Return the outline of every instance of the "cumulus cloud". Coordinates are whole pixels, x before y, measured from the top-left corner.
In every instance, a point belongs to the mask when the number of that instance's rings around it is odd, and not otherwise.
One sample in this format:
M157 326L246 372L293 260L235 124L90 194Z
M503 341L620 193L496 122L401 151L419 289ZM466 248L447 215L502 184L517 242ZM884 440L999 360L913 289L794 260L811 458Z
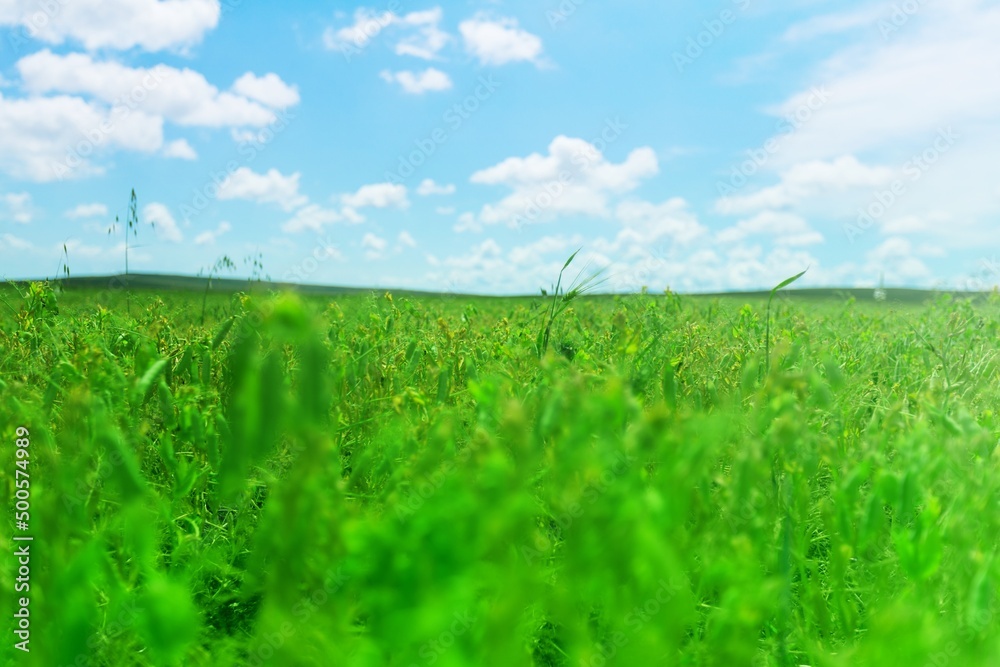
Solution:
M451 40L451 36L439 28L444 13L439 6L428 10L416 11L404 15L400 15L392 11L379 11L361 7L355 11L353 24L337 29L327 28L323 37L326 48L344 53L348 55L364 49L385 30L392 28L403 35L394 46L394 52L398 55L410 56L426 60L439 60L439 53Z
M379 259L382 257L387 245L387 240L372 233L366 233L362 239L361 245L365 252L365 257L370 260Z
M360 8L355 11L353 24L336 30L329 26L324 32L323 38L326 48L348 53L365 47L385 29L399 21L399 17L395 12L389 11L378 12L365 8Z
M460 23L459 28L467 52L478 59L482 65L502 65L513 62L526 61L540 65L543 51L542 41L539 37L520 28L517 20L513 18L501 18L493 19L483 13Z
M887 274L887 279L893 282L897 280L911 284L917 280L929 278L932 273L925 263L916 256L916 251L909 240L901 237L889 237L868 253L865 273L872 275L877 272Z
M232 88L233 92L261 103L272 108L283 109L299 104L300 98L297 87L286 83L276 74L272 73L259 77L248 71L234 82Z
M231 226L229 222L224 221L219 224L215 230L208 230L197 235L194 240L196 245L203 245L212 244L221 236L231 230Z
M265 173L257 173L246 167L240 167L225 180L218 190L218 200L240 199L263 203L275 203L287 211L306 204L308 200L304 195L299 194L299 179L301 174L297 172L287 176L272 168Z
M384 70L380 73L380 78L389 83L398 83L406 93L419 95L431 91L441 91L451 89L453 84L449 76L440 70L433 68L428 68L421 72L414 72L407 70L395 72Z
M704 235L707 230L698 220L687 201L679 197L675 197L658 204L640 200L627 201L620 204L615 211L615 218L623 228L615 242L620 246L626 240L633 242L638 247L668 239L673 243L687 244Z
M308 230L319 232L327 225L343 220L344 216L332 209L326 208L317 204L311 203L296 210L294 216L282 225L282 230L289 233L296 233Z
M470 179L471 183L505 186L513 192L498 202L485 205L474 219L466 216L460 224L472 229L477 225L506 224L510 226L546 221L570 214L605 217L610 215L609 197L633 191L644 180L658 173L658 159L650 147L635 148L622 163L610 163L596 146L584 140L560 135L550 143L547 155L536 153L523 157L511 157L491 167L475 172Z
M68 41L82 44L87 50L108 49L126 50L136 47L149 51L186 48L200 42L205 33L215 28L219 20L221 11L219 0L77 0L47 3L40 3L35 0L8 0L0 5L0 26L9 26L21 29L12 34L12 39L28 37L52 44L61 44Z
M447 44L451 39L450 35L441 30L439 26L443 16L440 6L429 10L413 12L402 17L401 24L415 29L395 45L395 51L397 55L406 55L428 60L438 59L438 54Z
M454 184L440 185L430 178L422 180L416 189L416 193L421 196L440 195L451 195L457 190Z
M816 160L794 165L780 174L780 182L776 185L745 194L736 194L721 198L715 203L717 212L725 214L742 214L762 210L788 207L819 196L846 191L852 188L869 188L882 185L891 181L895 173L893 169L880 166L870 166L863 164L853 156L842 156L830 161Z
M904 25L894 24L891 5L849 10L809 20L789 29L790 40L837 32L842 45L804 75L804 81L821 81L831 96L820 110L782 139L782 149L772 160L778 168L850 154L893 165L934 153L943 134L957 134L955 145L920 178L920 188L911 188L893 210L894 217L919 216L928 210L945 209L956 222L949 230L949 241L970 245L994 224L998 210L995 171L996 156L1000 148L1000 87L984 83L995 80L1000 67L1000 7L994 2L964 0L944 3L922 2L919 11L908 15ZM775 116L787 116L806 104L810 91L798 90L770 110ZM854 30L866 22L866 30Z
M823 242L824 238L820 233L810 228L806 221L798 215L785 212L764 211L752 217L739 221L736 225L722 230L715 236L720 243L736 243L741 242L752 236L759 235L767 235L772 237L778 245L798 246L811 245Z
M413 248L417 246L417 243L413 237L408 232L404 230L397 235L397 247L404 247Z
M106 205L99 203L87 203L85 204L80 204L65 213L66 217L72 219L84 219L102 217L108 217L108 209Z
M160 240L177 243L183 240L183 236L176 221L173 217L167 206L161 203L154 202L147 205L143 208L142 217L144 221L153 225L157 236Z
M30 223L32 219L31 208L32 202L30 194L26 192L8 193L0 195L0 220L8 220L20 224L26 224Z
M409 206L409 201L407 197L407 190L405 186L386 182L362 186L355 193L342 195L341 199L344 205L353 209L366 207L381 208L393 207L398 208L405 208Z
M6 251L10 250L19 251L32 249L33 245L31 242L8 233L0 234L0 251Z
M165 157L189 160L197 160L197 154L193 147L184 139L179 139L168 143L164 147L162 153Z
M42 182L83 177L103 173L103 168L93 163L92 157L114 147L148 154L158 151L163 144L163 118L138 111L130 112L112 109L71 96L37 97L10 99L0 95L0 170L18 179Z
M89 55L77 53L55 54L46 49L22 58L16 65L26 91L33 94L58 93L86 95L123 111L135 108L147 114L160 116L178 125L212 127L266 126L276 120L275 112L256 98L267 96L270 103L290 101L288 86L273 74L259 79L252 74L246 74L236 81L241 91L221 91L207 81L203 75L190 69L178 69L161 64L148 68L134 68L112 61L99 61ZM244 92L251 92L258 97L248 97Z

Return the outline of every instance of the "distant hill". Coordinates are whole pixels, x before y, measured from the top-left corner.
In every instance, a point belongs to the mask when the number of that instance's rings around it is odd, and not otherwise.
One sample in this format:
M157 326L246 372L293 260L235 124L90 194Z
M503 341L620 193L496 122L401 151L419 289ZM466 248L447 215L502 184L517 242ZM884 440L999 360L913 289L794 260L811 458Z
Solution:
M301 284L282 282L251 282L245 279L213 278L211 288L213 292L232 293L242 291L292 290L306 295L329 296L390 292L395 295L407 295L433 297L462 296L487 298L482 295L462 294L405 289ZM127 285L137 290L170 291L204 291L208 278L183 275L131 273L127 279ZM782 298L801 299L828 299L845 300L852 297L858 301L875 301L875 290L868 288L831 288L786 289L779 293ZM909 288L885 288L886 302L921 303L942 294L983 299L989 293L913 289ZM126 286L126 276L120 275L76 276L51 281L72 289L119 289ZM684 295L699 298L728 298L767 299L769 290L760 291L693 293ZM506 298L524 298L538 295L520 295ZM29 281L10 281L21 285Z

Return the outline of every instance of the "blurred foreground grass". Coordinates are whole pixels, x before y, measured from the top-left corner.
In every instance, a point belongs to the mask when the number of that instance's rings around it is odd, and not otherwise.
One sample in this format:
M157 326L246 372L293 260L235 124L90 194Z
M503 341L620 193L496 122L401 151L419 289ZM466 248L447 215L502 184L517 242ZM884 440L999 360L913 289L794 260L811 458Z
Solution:
M8 520L0 534L0 599L5 621L3 665L394 665L779 665L1000 665L997 594L1000 499L997 353L1000 349L1000 303L942 299L918 308L830 301L774 304L770 370L764 373L764 302L643 296L580 298L553 324L547 353L539 358L538 339L550 305L542 299L344 297L333 301L282 295L212 297L209 322L200 326L200 297L181 293L133 297L131 318L114 296L33 285L21 295L6 289L0 317L0 478ZM31 431L31 654L13 649L16 564L14 553L15 428Z

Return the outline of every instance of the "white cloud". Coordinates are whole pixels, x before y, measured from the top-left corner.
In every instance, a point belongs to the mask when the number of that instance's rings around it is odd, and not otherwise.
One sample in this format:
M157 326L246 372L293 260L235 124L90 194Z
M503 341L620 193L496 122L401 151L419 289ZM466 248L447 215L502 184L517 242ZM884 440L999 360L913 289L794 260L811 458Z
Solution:
M417 243L413 237L406 230L400 232L397 238L397 245L399 246L413 248L417 246Z
M425 70L417 73L407 70L395 72L384 70L380 73L380 78L389 83L398 83L407 94L422 94L429 91L443 91L452 88L452 82L448 75L441 71L434 68L428 68Z
M913 247L909 240L899 237L891 237L886 239L877 247L867 254L868 262L864 271L870 275L876 273L886 273L886 279L890 284L898 281L911 284L915 281L929 278L932 274L929 268L917 257Z
M80 204L65 213L66 217L72 219L103 218L108 216L108 209L106 205L99 203L90 203L86 204Z
M0 234L0 251L9 250L28 250L33 248L33 244L31 242L8 233Z
M211 230L203 232L197 235L194 240L196 245L201 245L212 244L221 236L231 230L230 222L222 221L215 230Z
M853 188L868 188L883 185L893 179L894 171L885 167L872 167L862 164L853 156L842 156L829 162L818 160L794 165L781 173L779 184L746 194L737 194L719 199L715 207L718 212L725 214L741 214L762 210L788 207L821 195L841 192Z
M31 210L32 202L30 194L24 192L19 193L9 193L0 195L0 220L9 220L19 224L27 224L31 222L32 218Z
M780 158L790 162L823 159L846 153L861 154L869 150L899 146L900 142L922 142L945 126L959 127L986 119L996 121L1000 107L1000 87L985 85L1000 69L1000 44L995 37L1000 29L1000 8L993 3L971 2L927 3L897 32L882 40L877 30L867 31L857 43L844 48L825 61L808 80L823 80L831 95L823 108L786 139ZM782 116L798 109L811 93L804 91L794 94L773 111Z
M53 257L62 256L64 245L69 256L71 263L75 265L78 258L123 261L126 250L126 245L124 241L120 241L111 245L105 245L89 244L75 238L71 238L53 245L48 253ZM128 251L129 264L147 264L153 259L153 255L132 245ZM96 265L91 264L96 267L101 266L106 270L107 264Z
M183 240L183 236L175 219L174 219L167 206L161 203L154 202L147 205L143 208L142 216L145 222L153 224L158 239L176 243Z
M756 235L768 235L772 237L777 245L799 246L821 244L825 238L820 233L810 228L806 221L798 215L785 212L764 211L750 218L741 220L735 225L720 231L715 238L722 243L737 243Z
M164 146L162 153L165 157L189 160L196 160L198 156L193 147L184 139L179 139L169 143Z
M904 215L880 221L880 230L883 234L890 235L935 234L945 236L952 230L955 221L949 215L939 212L929 211L919 215Z
M92 162L90 157L114 147L146 153L154 153L163 145L163 119L138 111L128 113L87 102L79 98L66 96L9 99L0 95L0 170L18 179L42 182L83 177L103 173L103 169Z
M659 204L643 201L628 201L618 205L615 216L624 229L617 240L629 239L640 246L668 239L673 243L687 244L704 235L707 231L698 221L696 216L690 211L689 205L683 198L675 197Z
M570 281L600 272L601 289L629 291L648 284L690 288L712 284L723 264L709 273L685 273L697 265L700 269L706 257L716 257L711 249L699 248L699 242L709 242L708 230L701 224L685 199L675 197L659 203L631 200L618 204L610 217L616 230L611 237L581 233L547 235L524 242L505 252L492 238L474 246L465 254L442 258L430 256L428 280L449 289L474 292L500 289L505 292L534 293L541 287L549 287L572 252L580 250L567 275ZM533 229L522 230L522 235L530 235Z
M336 30L329 28L325 29L323 37L325 46L331 50L337 50L347 53L365 47L386 28L396 23L399 19L398 15L391 11L377 12L364 8L360 8L355 11L353 25Z
M503 65L511 62L526 61L540 64L543 50L542 39L520 28L517 20L513 18L492 19L484 14L479 14L473 18L460 23L459 30L462 36L466 51L475 57L484 65Z
M361 242L362 248L366 249L365 258L372 260L381 258L387 245L387 240L372 233L366 233Z
M786 169L795 164L829 160L845 154L856 155L865 162L905 166L919 164L919 187L902 178L906 193L897 197L891 211L892 221L911 220L932 211L949 215L953 222L941 241L954 248L974 245L986 230L993 229L1000 208L995 175L996 154L1000 151L1000 87L988 84L1000 69L1000 4L977 0L957 0L953 2L922 2L918 10L894 22L890 3L877 3L816 19L792 28L787 46L813 52L812 36L837 32L840 46L801 79L820 83L830 96L816 112L807 114L794 130L781 136L781 150L772 156L768 168ZM805 109L813 92L800 89L769 111L781 118ZM868 192L865 201L826 200L837 208L831 213L846 216L875 200L877 192ZM824 207L822 201L800 203L818 214ZM872 20L867 29L855 30L868 13Z
M414 28L416 32L404 38L396 44L395 51L397 55L406 55L428 60L438 59L438 54L447 44L452 37L440 29L439 25L443 17L443 12L439 6L429 10L413 12L404 16L401 23L407 26Z
M439 59L438 54L453 38L439 28L444 13L439 6L428 10L416 11L401 16L392 11L378 11L361 7L355 11L353 24L339 29L327 28L322 37L326 48L350 54L363 50L386 29L395 26L406 35L396 43L394 50L397 55L411 56L427 60Z
M564 258L584 244L584 239L581 235L577 234L571 237L559 235L555 236L545 236L535 241L511 249L507 254L508 260L518 267L536 266L552 260L552 255L556 254Z
M208 82L202 74L189 69L181 70L161 64L148 68L134 68L112 61L99 61L86 54L74 53L59 55L46 49L22 58L16 65L22 79L24 89L30 93L62 93L87 95L123 111L135 108L145 113L162 117L178 125L212 127L266 126L277 119L272 109L240 93L222 91ZM252 88L260 94L263 87L288 86L274 75L248 83L248 74L239 80L243 89Z
M300 100L297 86L286 84L277 74L269 73L260 78L251 72L247 72L235 81L232 87L233 92L266 105L271 108L284 109L298 104Z
M341 221L345 217L334 210L325 208L317 204L308 204L296 210L295 215L282 225L282 230L289 233L296 233L308 230L320 232L325 225Z
M298 193L300 172L286 176L273 168L262 174L254 172L248 167L240 167L227 178L219 188L218 200L240 199L263 203L274 203L289 211L308 202L307 197Z
M802 42L833 34L840 33L860 28L871 29L885 13L886 9L884 5L877 5L858 9L845 12L819 15L793 25L783 35L784 40L792 42Z
M440 195L449 195L455 193L456 189L455 184L439 185L434 180L429 178L424 180L417 186L416 193L421 196Z
M341 210L341 214L350 224L360 224L365 222L365 217L357 212L352 206L344 206Z
M485 205L475 219L477 224L504 224L515 226L527 223L548 221L560 216L573 214L598 217L611 215L608 205L610 196L634 190L644 180L658 173L658 162L654 151L649 146L633 150L622 163L610 163L593 144L581 139L559 136L549 144L547 156L536 153L523 157L511 157L491 167L475 172L469 180L474 183L488 185L502 185L511 189L512 193L497 203ZM465 228L474 229L469 219L460 222Z
M362 186L355 193L342 195L341 199L344 205L352 209L367 207L382 208L394 207L399 208L405 208L409 206L406 186L387 182Z
M77 0L40 3L35 0L6 0L0 8L0 26L21 26L24 30L12 34L26 34L53 45L75 40L89 50L107 48L123 50L138 47L148 51L168 49L183 49L200 42L205 33L215 28L220 18L220 4L218 0Z

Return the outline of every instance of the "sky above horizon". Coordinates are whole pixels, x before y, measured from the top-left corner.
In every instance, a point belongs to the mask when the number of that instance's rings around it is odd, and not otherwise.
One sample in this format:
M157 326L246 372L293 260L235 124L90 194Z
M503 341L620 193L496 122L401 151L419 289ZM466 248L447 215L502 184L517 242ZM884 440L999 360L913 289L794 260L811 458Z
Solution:
M808 267L800 286L898 286L980 290L1000 284L1000 174L1000 2L983 0L822 1L726 0L666 3L652 0L507 0L254 3L247 0L0 0L0 279L55 277L65 261L74 275L117 274L124 268L124 229L131 188L137 192L139 231L130 241L130 271L196 275L225 255L236 261L236 278L254 273L244 258L259 255L269 278L293 282L494 294L535 293L551 285L568 256L580 249L569 275L601 271L606 291L707 291L761 289Z

